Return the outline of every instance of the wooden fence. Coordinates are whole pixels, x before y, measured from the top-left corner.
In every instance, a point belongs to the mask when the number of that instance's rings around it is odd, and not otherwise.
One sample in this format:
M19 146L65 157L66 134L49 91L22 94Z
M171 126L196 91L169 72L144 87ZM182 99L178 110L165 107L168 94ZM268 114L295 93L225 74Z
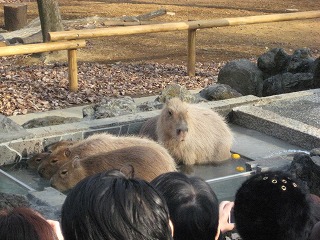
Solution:
M71 91L77 91L78 89L77 67L76 50L79 48L85 47L86 43L83 39L129 35L162 32L166 32L188 30L188 76L195 76L196 48L196 30L206 28L220 27L253 24L272 22L299 20L316 18L320 18L320 11L305 11L307 12L302 12L253 16L246 17L226 18L207 20L180 22L157 24L105 28L89 29L53 32L48 32L48 39L52 42L45 43L0 47L0 56L8 56L12 55L61 50L68 50L69 76L69 86Z
M77 60L77 49L82 48L86 46L85 40L70 40L72 41L51 42L34 44L30 44L11 46L4 46L0 47L0 57L25 54L38 53L54 51L67 50L68 52L68 65L69 89L72 91L78 91L78 83Z

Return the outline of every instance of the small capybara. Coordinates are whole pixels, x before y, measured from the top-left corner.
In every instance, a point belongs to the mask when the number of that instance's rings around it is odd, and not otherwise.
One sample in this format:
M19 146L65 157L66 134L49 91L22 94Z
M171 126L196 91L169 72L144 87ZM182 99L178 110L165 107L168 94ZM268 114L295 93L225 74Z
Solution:
M67 140L63 140L49 145L44 148L44 152L41 152L28 159L26 162L28 166L28 168L33 169L37 169L40 164L41 164L42 160L49 156L51 152L59 148L59 147L68 146L69 146L75 143L75 141Z
M85 139L76 143L71 146L67 147L60 147L54 151L40 164L38 168L38 172L42 178L50 179L55 172L65 163L71 160L77 156L81 159L89 156L122 148L126 147L135 146L147 146L152 147L156 149L166 155L168 155L172 158L166 149L162 146L156 142L150 139L134 136L116 136L111 134L104 133L100 134L96 134L92 135Z
M219 163L230 158L230 150L233 140L233 134L223 118L217 113L210 109L200 107L194 104L190 104L182 101L178 98L173 98L167 101L158 118L156 129L158 140L169 152L178 163L182 163L186 165L214 163Z
M145 180L150 181L159 175L166 172L176 171L174 159L168 154L164 154L157 148L146 146L132 146L94 155L81 159L77 157L61 166L57 172L52 177L50 181L51 186L61 191L65 191L68 190L74 186L81 180L86 177L99 172L114 169L122 170L121 169L127 166L132 166L133 170L133 177L141 178Z

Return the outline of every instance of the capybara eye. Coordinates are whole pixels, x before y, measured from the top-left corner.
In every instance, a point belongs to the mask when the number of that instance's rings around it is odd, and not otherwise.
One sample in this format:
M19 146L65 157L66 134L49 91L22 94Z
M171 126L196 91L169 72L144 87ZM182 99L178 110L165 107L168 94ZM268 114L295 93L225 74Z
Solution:
M55 163L59 161L57 159L53 159L52 161L51 159L51 163Z
M68 170L62 170L61 173L61 175L66 175L68 172Z
M173 112L170 110L168 110L168 115L171 116L173 115Z
M41 158L38 158L34 161L39 162L41 161Z

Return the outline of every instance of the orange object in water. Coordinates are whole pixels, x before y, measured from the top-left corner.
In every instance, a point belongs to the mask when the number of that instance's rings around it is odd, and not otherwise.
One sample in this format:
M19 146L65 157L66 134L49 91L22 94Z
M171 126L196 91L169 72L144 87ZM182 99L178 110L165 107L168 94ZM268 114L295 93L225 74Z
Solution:
M234 153L231 155L232 159L239 159L242 157L238 154Z
M245 170L245 168L241 166L237 166L239 167L236 167L236 171L240 172L244 172Z

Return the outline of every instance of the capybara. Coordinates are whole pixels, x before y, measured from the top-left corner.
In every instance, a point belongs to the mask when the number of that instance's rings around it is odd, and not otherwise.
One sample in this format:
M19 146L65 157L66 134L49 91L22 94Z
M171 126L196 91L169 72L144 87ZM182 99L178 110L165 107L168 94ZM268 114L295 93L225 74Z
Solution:
M159 116L155 116L147 120L142 126L139 132L140 137L141 136L144 136L154 140L154 141L158 141L158 139L156 131L156 127Z
M60 147L65 146L69 146L75 143L75 141L68 140L64 140L62 141L56 142L49 145L44 148L44 152L41 152L28 159L26 162L28 166L28 168L33 169L37 169L40 164L41 164L42 160L49 156L51 152L55 150Z
M121 169L127 166L132 166L133 170L133 177L137 177L145 180L150 181L159 175L166 172L176 171L174 159L169 154L165 154L157 148L146 146L132 146L94 155L81 159L77 157L61 166L57 172L53 175L50 181L53 187L61 191L65 191L73 187L81 180L86 177L99 172L114 169L122 170Z
M156 129L158 140L169 152L178 163L182 163L186 165L214 163L219 163L230 158L230 150L233 140L233 136L230 129L223 118L217 113L210 109L200 107L194 104L190 104L182 101L178 98L173 98L167 101L158 119Z
M96 134L92 135L85 139L76 143L69 147L61 147L52 152L49 157L42 162L38 168L38 172L42 178L50 179L55 172L65 163L71 160L76 156L77 156L81 159L85 157L126 147L133 146L147 146L152 147L171 157L167 150L162 146L156 142L152 140L145 138L134 136L116 136L111 134L104 133L100 134Z

